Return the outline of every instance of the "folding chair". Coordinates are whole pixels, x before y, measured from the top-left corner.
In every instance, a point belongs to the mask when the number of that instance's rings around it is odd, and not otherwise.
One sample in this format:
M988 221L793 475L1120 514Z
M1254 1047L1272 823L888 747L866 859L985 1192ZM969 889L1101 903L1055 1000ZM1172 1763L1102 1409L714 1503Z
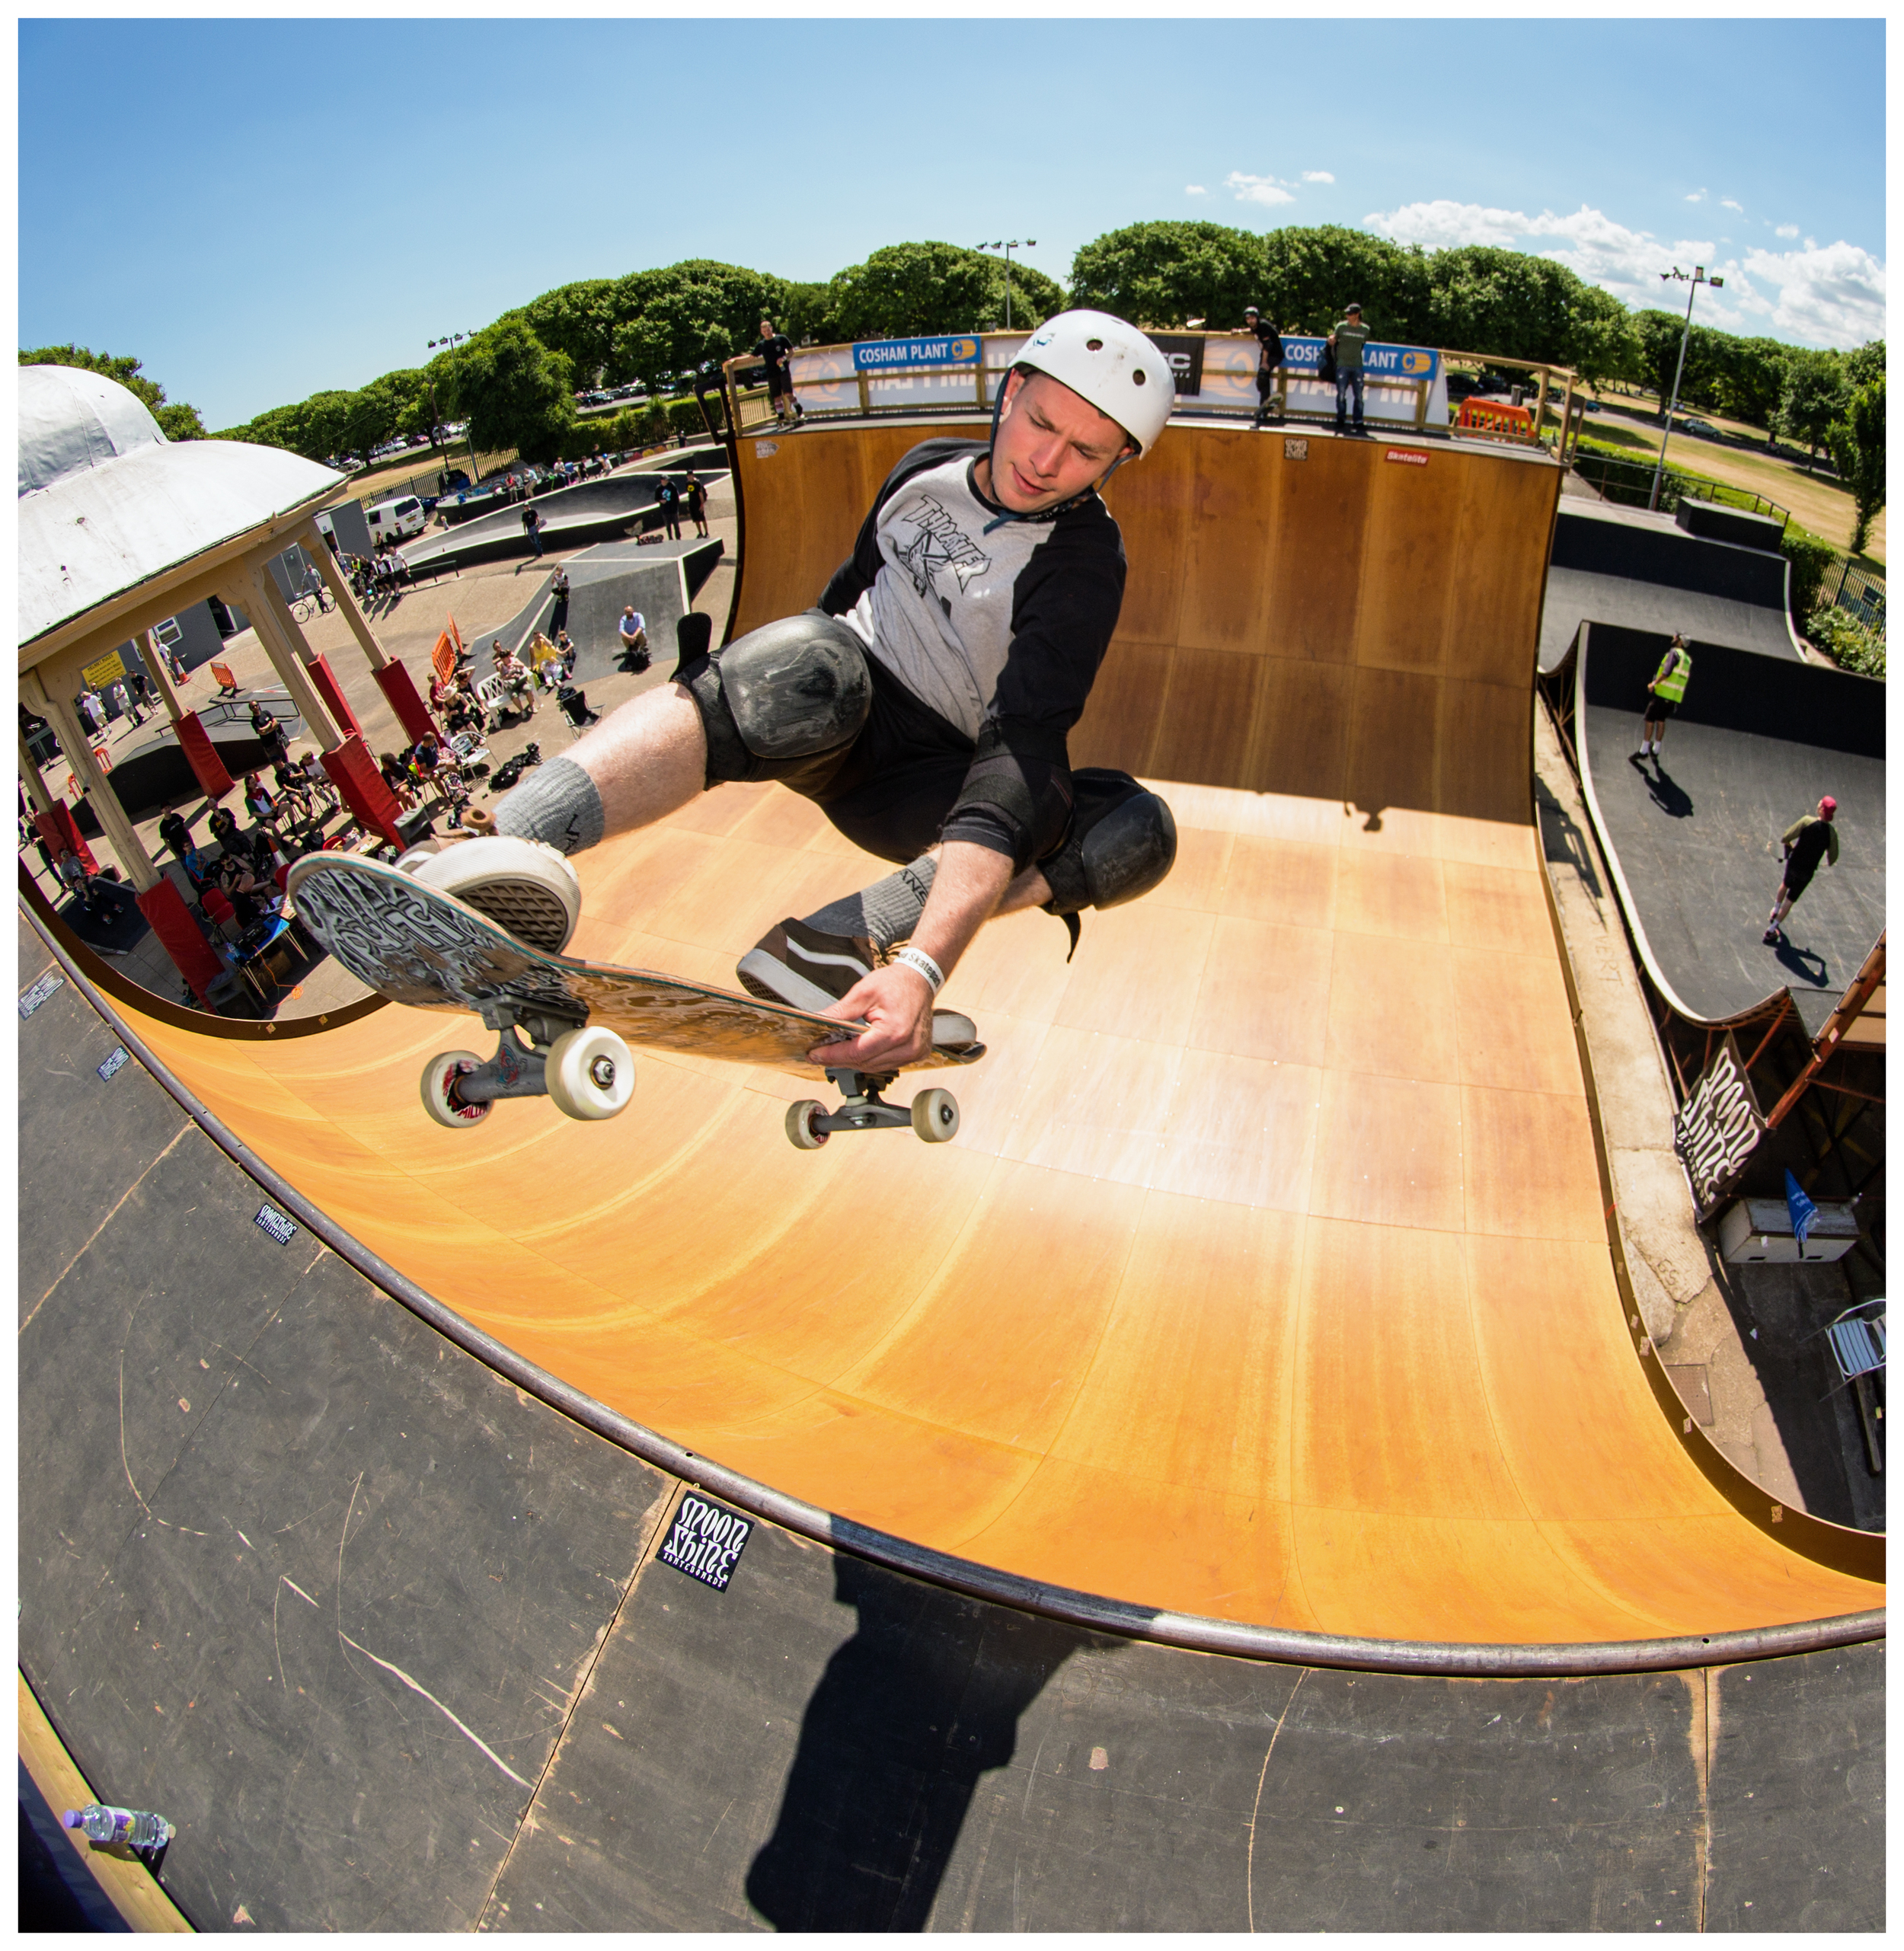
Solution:
M1883 1314L1870 1320L1853 1318L1867 1308L1885 1308L1885 1299L1878 1298L1854 1304L1801 1341L1824 1336L1839 1378L1821 1401L1862 1375L1882 1371L1886 1365L1886 1331Z

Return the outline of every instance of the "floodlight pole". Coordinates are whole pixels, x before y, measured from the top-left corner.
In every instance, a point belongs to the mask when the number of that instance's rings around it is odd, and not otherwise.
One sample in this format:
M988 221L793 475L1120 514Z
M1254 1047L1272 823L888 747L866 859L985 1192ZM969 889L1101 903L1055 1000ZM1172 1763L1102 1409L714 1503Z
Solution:
M1660 274L1663 281L1676 279L1689 283L1688 307L1670 401L1666 410L1660 447L1648 503L1649 512L1656 512L1661 490L1664 460L1678 396L1689 337L1690 323L1697 288L1700 283L1708 283L1715 289L1724 286L1723 277L1706 278L1704 267L1698 265L1689 279L1676 267L1669 273Z
M428 341L426 350L452 347L474 336L474 332L458 332ZM466 417L465 433L471 457L472 469L471 486L475 487L480 483L480 467L473 437L473 423ZM433 412L437 415L440 426L440 407L437 402L433 378L430 380Z
M1005 262L1005 330L1011 330L1011 296L1010 280L1011 253L1013 249L1021 247L1036 247L1037 239L998 241L976 247L981 250L1004 250Z

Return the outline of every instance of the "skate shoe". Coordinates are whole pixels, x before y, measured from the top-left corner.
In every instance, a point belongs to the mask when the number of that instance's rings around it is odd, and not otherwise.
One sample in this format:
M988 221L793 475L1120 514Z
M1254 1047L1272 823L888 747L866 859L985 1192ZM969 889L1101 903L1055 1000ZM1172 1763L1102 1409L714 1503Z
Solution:
M433 853L417 848L403 856L397 864L424 883L477 909L520 942L543 953L559 953L567 944L580 918L582 892L574 870L563 854L538 841L490 832Z
M883 960L868 938L830 935L791 917L775 926L738 963L736 973L742 986L756 997L813 1011L831 1009Z

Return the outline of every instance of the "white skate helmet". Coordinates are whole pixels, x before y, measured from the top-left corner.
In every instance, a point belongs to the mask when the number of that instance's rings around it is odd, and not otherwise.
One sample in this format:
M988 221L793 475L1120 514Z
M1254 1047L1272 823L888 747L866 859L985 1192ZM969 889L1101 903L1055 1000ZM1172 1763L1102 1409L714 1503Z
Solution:
M1145 334L1121 319L1097 310L1078 309L1056 315L1037 328L1017 356L1014 366L1031 368L1060 382L1124 429L1140 455L1149 451L1166 423L1174 406L1174 377L1164 355Z

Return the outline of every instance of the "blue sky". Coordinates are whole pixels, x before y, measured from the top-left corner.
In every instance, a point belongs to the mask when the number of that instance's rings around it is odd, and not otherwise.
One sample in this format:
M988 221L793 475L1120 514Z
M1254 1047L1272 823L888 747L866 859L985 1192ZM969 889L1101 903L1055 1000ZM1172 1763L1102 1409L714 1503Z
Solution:
M1702 321L1802 343L1850 346L1884 333L1885 36L1881 21L961 21L947 25L856 21L25 21L20 28L20 343L66 341L141 357L148 373L222 427L284 402L425 361L428 338L477 326L557 283L708 256L795 278L823 279L885 243L1035 237L1026 259L1061 282L1081 244L1134 221L1195 216L1248 228L1343 222L1428 246L1480 241L1552 254L1630 302L1659 302L1658 270L1699 260L1728 275L1725 292L1699 296ZM75 88L87 104L85 139L74 139Z

